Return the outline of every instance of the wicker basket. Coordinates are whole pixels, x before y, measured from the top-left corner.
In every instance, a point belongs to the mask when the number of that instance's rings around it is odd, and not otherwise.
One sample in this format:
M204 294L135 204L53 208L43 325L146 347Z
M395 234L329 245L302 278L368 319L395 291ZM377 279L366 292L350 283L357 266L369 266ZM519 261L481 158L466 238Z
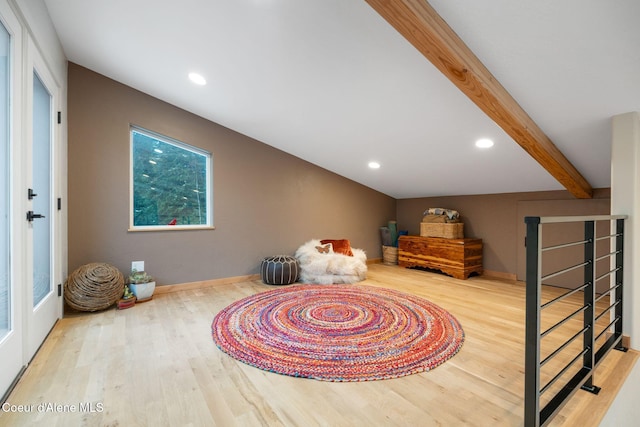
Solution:
M435 237L453 239L457 239L464 238L463 223L429 223L421 222L420 236L425 237Z
M382 248L383 256L383 263L389 265L396 265L398 262L398 248L393 246L384 246L383 244Z
M90 263L80 267L70 274L64 284L64 297L67 304L72 308L79 311L87 311L91 312L105 309L113 305L123 296L124 290L124 278L122 273L114 266L104 263Z

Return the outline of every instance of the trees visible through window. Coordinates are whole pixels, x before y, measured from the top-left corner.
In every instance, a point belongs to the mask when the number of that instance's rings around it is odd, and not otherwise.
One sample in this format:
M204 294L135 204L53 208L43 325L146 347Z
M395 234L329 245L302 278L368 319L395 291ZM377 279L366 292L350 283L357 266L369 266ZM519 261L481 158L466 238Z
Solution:
M211 227L211 172L212 154L205 151L161 135L136 127L131 127L132 205L131 221L132 229L181 228L194 228Z

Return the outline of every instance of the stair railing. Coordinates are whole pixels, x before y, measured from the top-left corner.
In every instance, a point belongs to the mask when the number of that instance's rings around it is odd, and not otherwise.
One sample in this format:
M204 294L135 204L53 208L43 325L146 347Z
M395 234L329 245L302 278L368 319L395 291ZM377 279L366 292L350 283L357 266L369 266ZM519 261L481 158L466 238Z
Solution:
M525 217L526 229L526 302L525 381L524 427L545 426L579 388L597 394L601 389L593 385L593 374L596 367L612 348L626 351L622 344L623 306L623 266L624 222L626 216L545 217ZM584 222L584 236L581 240L542 247L544 224ZM566 248L584 246L584 259L577 264L543 275L542 254ZM547 308L580 292L584 293L583 306L541 332L541 313ZM584 281L561 295L542 304L542 285L547 285L549 280L581 268L584 272ZM582 329L547 355L541 361L541 341L571 320L582 318ZM550 374L554 376L541 387L541 367L560 356L572 359L562 368ZM596 256L596 243L606 239L610 241L606 255ZM607 235L596 237L596 222L608 221ZM596 297L596 283L608 278L609 289ZM610 307L596 314L596 304L609 295ZM608 313L610 322L602 331L596 330L596 322ZM609 258L609 270L602 274L596 271L596 265ZM582 342L580 351L566 355L567 351L574 350L580 337ZM596 350L596 341L604 336L606 340ZM541 407L541 398L544 394L546 403ZM577 371L570 379L564 378Z

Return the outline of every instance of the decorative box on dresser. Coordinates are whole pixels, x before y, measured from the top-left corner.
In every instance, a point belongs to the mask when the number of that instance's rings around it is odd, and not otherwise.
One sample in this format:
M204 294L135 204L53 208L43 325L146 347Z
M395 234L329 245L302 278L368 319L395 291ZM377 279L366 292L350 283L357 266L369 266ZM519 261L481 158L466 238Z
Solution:
M467 279L471 273L482 274L483 270L482 254L483 248L482 240L473 238L453 239L413 236L400 236L398 244L398 265L404 267L420 267L438 270L455 278L462 279Z

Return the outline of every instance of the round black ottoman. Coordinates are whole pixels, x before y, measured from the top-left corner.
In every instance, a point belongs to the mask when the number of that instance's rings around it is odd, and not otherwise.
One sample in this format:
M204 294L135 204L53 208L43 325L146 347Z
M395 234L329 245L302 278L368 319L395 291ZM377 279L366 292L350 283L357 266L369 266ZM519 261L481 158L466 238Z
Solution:
M299 272L299 267L297 259L294 257L286 255L275 255L277 256L268 257L263 259L261 265L261 278L264 283L272 285L282 285L294 283L298 280Z

